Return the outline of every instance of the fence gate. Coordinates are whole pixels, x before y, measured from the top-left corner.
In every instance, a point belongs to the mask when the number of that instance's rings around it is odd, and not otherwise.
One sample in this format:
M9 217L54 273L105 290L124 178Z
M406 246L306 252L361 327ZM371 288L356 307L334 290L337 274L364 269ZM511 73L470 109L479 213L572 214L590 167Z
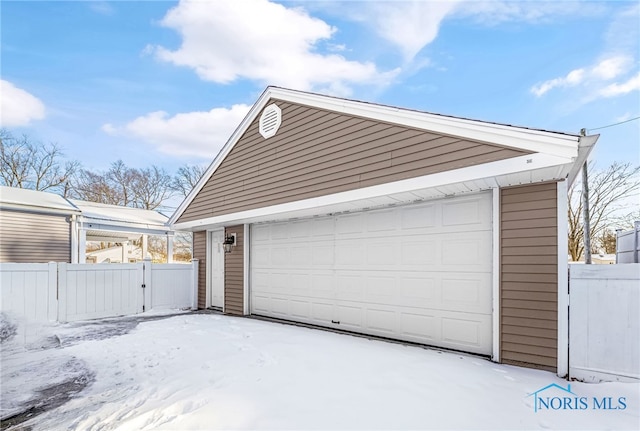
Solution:
M59 307L58 320L62 322L129 315L140 313L144 311L143 263L129 264L90 265L84 264L72 264L60 263L58 269Z

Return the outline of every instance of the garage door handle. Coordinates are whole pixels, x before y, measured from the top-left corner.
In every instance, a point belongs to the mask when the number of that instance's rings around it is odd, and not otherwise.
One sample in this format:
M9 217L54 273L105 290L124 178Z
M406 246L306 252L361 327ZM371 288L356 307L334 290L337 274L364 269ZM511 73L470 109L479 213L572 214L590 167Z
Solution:
M340 324L340 321L331 320L332 323L335 324Z

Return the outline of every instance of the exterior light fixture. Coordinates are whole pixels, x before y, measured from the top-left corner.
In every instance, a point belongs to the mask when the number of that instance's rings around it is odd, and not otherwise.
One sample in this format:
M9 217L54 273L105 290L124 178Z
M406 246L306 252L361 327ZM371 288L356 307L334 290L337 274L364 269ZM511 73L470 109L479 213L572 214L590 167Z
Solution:
M224 252L227 253L231 253L233 247L236 246L236 233L232 233L234 234L226 235L224 242L223 240L223 244Z

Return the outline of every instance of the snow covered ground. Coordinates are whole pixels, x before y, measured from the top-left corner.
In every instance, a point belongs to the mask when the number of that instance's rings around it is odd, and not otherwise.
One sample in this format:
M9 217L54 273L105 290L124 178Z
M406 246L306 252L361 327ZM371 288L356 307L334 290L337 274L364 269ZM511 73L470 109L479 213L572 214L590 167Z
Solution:
M68 430L323 429L640 429L640 385L635 383L588 384L561 380L552 373L496 364L474 356L422 348L264 321L211 314L188 314L149 320L127 318L98 322L53 325L47 329L48 336L26 347L14 337L2 342L2 417L8 417L50 394L52 385L67 392L68 401L57 407L55 402L45 406L45 412L17 426L43 430ZM538 394L560 399L568 394L576 409L535 408L535 392L553 383L572 392L573 396L555 386ZM621 396L625 409L606 409L602 406L622 407ZM611 397L611 404L601 400Z

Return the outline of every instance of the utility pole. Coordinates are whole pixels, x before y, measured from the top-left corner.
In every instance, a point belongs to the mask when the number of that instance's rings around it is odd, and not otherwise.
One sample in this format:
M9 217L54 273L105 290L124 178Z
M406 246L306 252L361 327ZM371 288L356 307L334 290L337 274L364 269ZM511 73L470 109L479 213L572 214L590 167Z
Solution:
M582 192L583 214L584 251L585 264L592 264L591 252L590 231L589 202L588 168L588 162L585 160L582 171ZM581 128L581 135L586 137L586 130Z

